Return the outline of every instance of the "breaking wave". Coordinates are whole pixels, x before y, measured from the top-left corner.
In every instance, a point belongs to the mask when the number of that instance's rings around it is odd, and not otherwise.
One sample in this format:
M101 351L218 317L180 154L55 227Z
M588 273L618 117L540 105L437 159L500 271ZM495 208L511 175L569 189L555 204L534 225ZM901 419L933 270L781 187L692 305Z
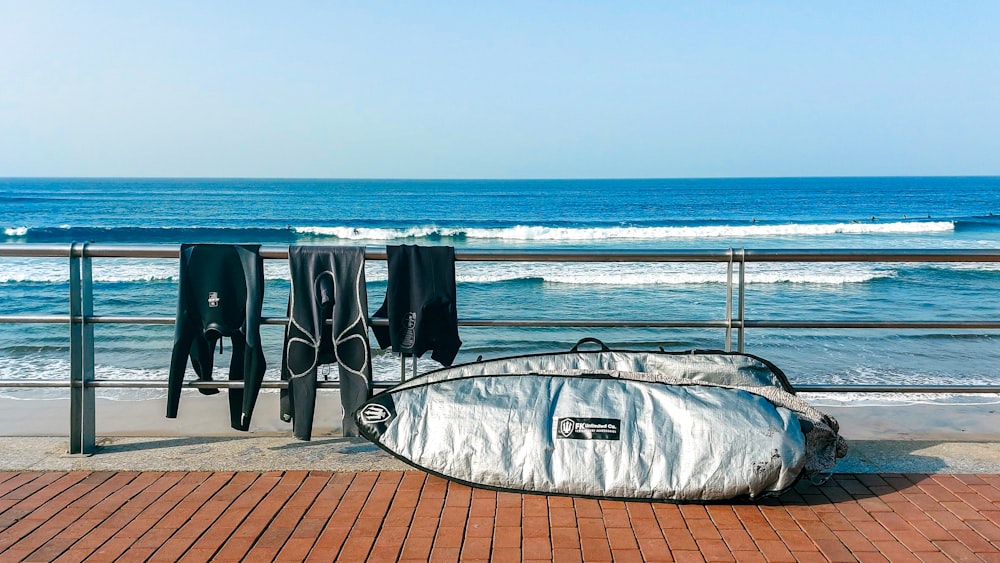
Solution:
M402 228L375 228L340 226L328 227L295 227L294 231L300 234L350 240L383 241L406 239L459 239L537 241L593 241L622 239L641 240L708 238L728 238L810 236L868 234L902 234L943 232L954 231L955 225L950 221L917 222L804 224L800 223L734 226L725 225L637 227L563 227L519 225L500 228L417 226Z

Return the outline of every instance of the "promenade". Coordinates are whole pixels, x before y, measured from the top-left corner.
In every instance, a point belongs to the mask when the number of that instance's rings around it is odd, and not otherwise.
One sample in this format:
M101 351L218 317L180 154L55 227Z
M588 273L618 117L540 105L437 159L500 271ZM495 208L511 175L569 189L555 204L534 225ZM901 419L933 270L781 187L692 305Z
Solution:
M1000 561L1000 442L858 441L830 478L819 485L805 480L777 499L703 505L605 501L496 492L466 487L412 470L362 440L331 437L305 443L275 436L198 438L136 437L102 439L98 455L66 457L64 438L20 437L0 438L0 561L397 561Z

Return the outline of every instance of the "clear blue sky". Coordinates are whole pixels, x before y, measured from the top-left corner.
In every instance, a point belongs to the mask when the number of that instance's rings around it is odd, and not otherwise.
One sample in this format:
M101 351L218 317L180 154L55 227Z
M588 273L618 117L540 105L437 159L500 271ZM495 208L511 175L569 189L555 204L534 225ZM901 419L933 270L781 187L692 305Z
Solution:
M829 2L651 2L629 1L379 2L67 1L1 0L0 5L0 176L157 176L387 178L545 178L1000 174L1000 2L845 1Z

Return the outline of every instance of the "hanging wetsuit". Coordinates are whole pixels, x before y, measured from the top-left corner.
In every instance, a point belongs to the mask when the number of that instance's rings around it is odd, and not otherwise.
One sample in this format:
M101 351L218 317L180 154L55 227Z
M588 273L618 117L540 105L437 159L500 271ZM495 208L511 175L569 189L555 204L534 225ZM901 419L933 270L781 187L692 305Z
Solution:
M288 381L288 389L281 391L281 418L293 422L293 435L302 440L310 440L314 415L316 395L317 367L322 364L338 363L341 399L344 410L343 436L359 436L353 414L371 395L371 357L367 323L368 310L364 266L364 248L319 246L315 247L291 246L288 251L291 282L289 298L289 323L285 333L281 378Z
M388 326L372 327L381 349L391 345L394 352L420 357L426 350L433 350L431 358L446 366L451 365L461 345L458 333L455 272L455 253L453 247L438 246L428 247L404 245L387 247L388 281L385 301L373 318L388 318Z
M176 327L168 381L167 418L176 418L188 356L198 378L203 381L212 381L213 352L222 337L231 337L232 349L229 380L244 380L244 389L229 389L231 427L238 430L248 430L252 413L266 366L260 340L260 326L264 287L263 264L258 245L183 244L180 253L180 278ZM202 389L203 394L219 393L214 389Z

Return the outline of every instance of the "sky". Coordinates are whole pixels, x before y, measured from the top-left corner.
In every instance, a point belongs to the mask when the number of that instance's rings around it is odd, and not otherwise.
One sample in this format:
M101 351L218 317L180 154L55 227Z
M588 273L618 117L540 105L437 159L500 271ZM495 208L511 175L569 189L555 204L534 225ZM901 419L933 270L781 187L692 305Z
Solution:
M379 178L648 178L913 175L999 175L1000 169L1000 1L679 2L665 1L334 2L0 0L0 176Z

